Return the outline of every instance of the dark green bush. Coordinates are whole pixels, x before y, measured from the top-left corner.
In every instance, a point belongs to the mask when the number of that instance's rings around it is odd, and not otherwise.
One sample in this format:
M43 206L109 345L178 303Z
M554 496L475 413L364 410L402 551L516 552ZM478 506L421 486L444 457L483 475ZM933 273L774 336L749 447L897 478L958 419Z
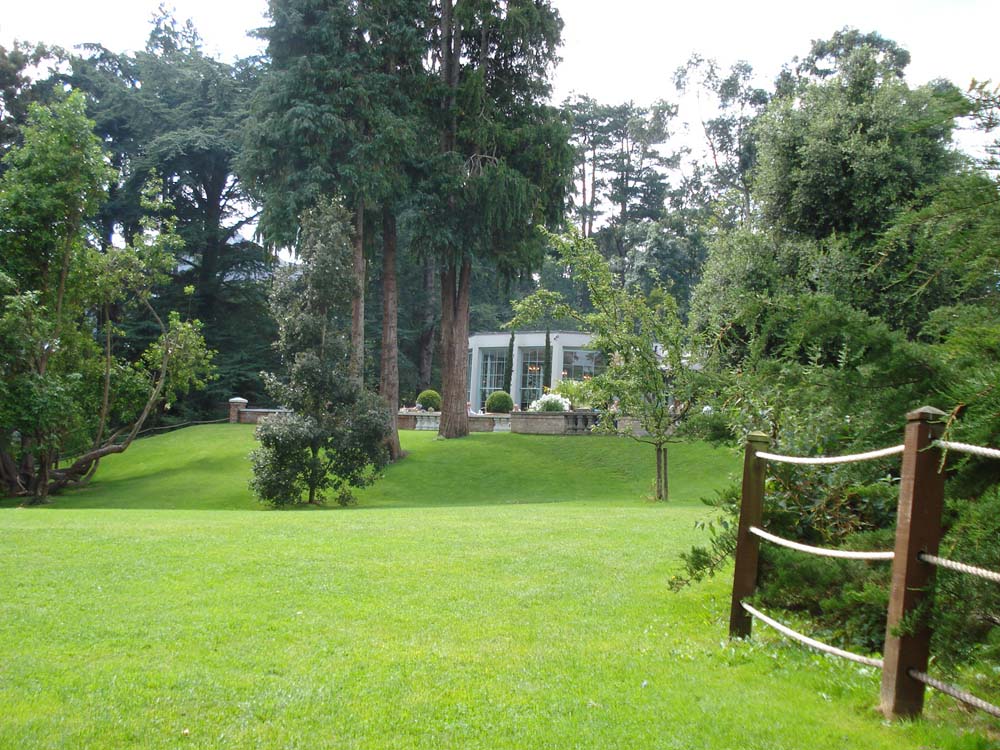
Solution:
M489 413L510 413L513 409L513 399L507 392L501 391L495 391L488 396L485 406L485 411Z
M342 377L351 357L345 327L350 318L349 302L352 283L347 270L351 262L350 215L336 202L304 213L298 266L278 269L268 298L279 330L275 346L284 365L279 372L262 374L270 397L289 408L289 413L272 415L257 426L258 448L250 454L254 474L251 487L262 502L281 508L302 503L321 504L331 497L343 505L353 502L352 489L372 483L388 459L386 440L390 432L389 415L382 400L351 378Z
M441 405L441 396L437 391L429 389L420 393L417 398L417 403L421 405L426 411L440 411Z
M887 564L817 557L765 544L761 551L762 584L759 595L766 608L803 612L814 618L815 632L837 645L851 649L877 653L881 652L884 641L891 569ZM847 536L841 546L845 549L868 551L891 549L895 538L892 529Z
M1000 586L985 579L944 569L936 571L935 602L932 619L934 636L933 653L947 665L955 664L980 655L991 661L1000 661ZM1000 570L1000 488L994 488L975 500L951 500L949 510L956 515L956 521L942 541L939 555L990 570Z

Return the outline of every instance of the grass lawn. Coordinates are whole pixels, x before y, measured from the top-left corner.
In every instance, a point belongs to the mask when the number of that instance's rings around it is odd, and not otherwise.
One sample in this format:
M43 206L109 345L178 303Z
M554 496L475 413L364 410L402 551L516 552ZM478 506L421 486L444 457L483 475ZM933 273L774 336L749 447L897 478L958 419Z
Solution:
M403 433L408 458L362 495L358 508L313 512L261 511L246 489L251 428L223 425L193 428L139 442L126 454L106 462L90 488L60 498L49 509L0 509L0 748L760 748L984 749L991 726L932 694L928 719L888 725L877 713L878 679L873 671L801 650L760 631L752 642L727 642L728 581L718 579L674 595L665 588L681 551L699 538L693 523L709 514L697 498L724 485L739 467L735 455L699 444L671 447L672 503L651 504L652 450L620 439L486 435L443 443L424 433Z

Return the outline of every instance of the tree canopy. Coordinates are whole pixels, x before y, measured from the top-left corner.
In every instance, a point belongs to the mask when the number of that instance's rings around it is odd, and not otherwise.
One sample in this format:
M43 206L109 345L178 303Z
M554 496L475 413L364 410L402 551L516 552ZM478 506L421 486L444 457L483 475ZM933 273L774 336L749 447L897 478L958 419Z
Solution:
M7 168L0 178L0 339L6 352L0 372L0 473L6 492L43 502L51 492L87 478L103 456L126 450L154 408L195 387L203 386L211 373L211 353L206 348L197 322L185 322L174 312L165 321L151 308L152 289L162 280L178 240L169 221L145 223L130 244L103 249L94 243L95 219L112 176L79 92L49 106L32 105L21 143L3 157ZM159 335L134 361L116 355L112 344L119 331L107 313L112 305L129 312L144 307L158 323ZM63 466L60 458L75 454L75 460Z

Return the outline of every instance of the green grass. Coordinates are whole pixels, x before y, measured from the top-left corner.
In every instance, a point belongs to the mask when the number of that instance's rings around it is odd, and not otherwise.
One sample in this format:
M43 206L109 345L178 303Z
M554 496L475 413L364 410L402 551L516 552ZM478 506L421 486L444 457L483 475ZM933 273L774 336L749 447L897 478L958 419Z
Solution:
M503 434L474 434L459 441L439 441L433 432L402 432L404 447L409 453L406 460L388 468L385 479L358 493L361 507L413 507L560 502L632 504L651 495L654 467L652 449L629 440L599 437L573 438ZM209 510L262 509L248 489L250 470L247 456L254 446L253 427L244 425L205 425L135 442L127 453L105 459L94 481L87 487L60 497L50 508L190 509ZM684 478L673 487L673 502L687 504L710 495L738 470L732 452L699 444L678 444L670 447L670 475Z
M876 712L878 677L869 671L787 645L763 632L747 643L727 642L727 582L719 579L673 595L665 589L680 552L697 538L694 523L708 514L696 497L723 485L738 466L735 456L700 445L671 447L674 503L648 502L650 452L623 440L489 435L442 443L420 433L403 434L410 456L363 496L359 508L317 513L260 511L245 489L250 430L223 426L192 429L140 442L126 455L107 462L91 488L57 500L57 509L0 509L0 748L747 748L992 748L954 705L933 695L927 720L887 725Z

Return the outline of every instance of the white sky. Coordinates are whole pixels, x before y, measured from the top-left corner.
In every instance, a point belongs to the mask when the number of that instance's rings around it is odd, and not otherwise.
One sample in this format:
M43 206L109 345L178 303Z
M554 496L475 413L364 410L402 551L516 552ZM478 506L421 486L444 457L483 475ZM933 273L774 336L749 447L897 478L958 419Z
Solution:
M677 2L658 0L555 0L565 21L563 60L555 76L555 100L559 102L572 91L589 94L602 102L613 103L632 99L641 104L673 96L672 73L695 51L726 64L745 58L766 82L771 80L785 61L807 52L811 39L828 37L846 24L893 39L911 51L910 83L917 84L942 76L965 88L972 77L1000 82L1000 56L995 51L1000 22L1000 0L844 0L809 4L798 0L712 0ZM14 38L72 46L84 42L99 42L116 51L141 49L159 0L41 0L7 4L0 16L0 44L9 45ZM167 0L180 20L191 18L204 39L206 50L225 59L257 51L258 41L246 37L246 30L264 25L265 0Z
M845 0L808 4L798 0L684 0L554 0L565 22L563 56L554 78L553 102L560 103L572 92L588 94L603 103L635 102L646 105L657 99L678 100L672 83L673 72L695 52L728 66L742 59L752 64L762 86L768 88L783 64L807 53L812 39L827 38L843 26L878 32L912 52L908 78L913 86L943 76L964 89L973 78L1000 83L1000 56L995 51L1000 22L1000 0ZM0 44L8 45L15 39L53 43L66 47L96 41L117 52L143 48L159 0L40 0L7 4L0 16ZM266 25L267 0L166 0L179 20L192 19L204 41L206 51L227 60L261 51L260 41L247 36L246 31ZM693 96L681 102L680 118L673 128L685 143L699 138L700 127L685 128L685 123L699 122ZM966 150L977 151L976 135L966 133L961 139Z

